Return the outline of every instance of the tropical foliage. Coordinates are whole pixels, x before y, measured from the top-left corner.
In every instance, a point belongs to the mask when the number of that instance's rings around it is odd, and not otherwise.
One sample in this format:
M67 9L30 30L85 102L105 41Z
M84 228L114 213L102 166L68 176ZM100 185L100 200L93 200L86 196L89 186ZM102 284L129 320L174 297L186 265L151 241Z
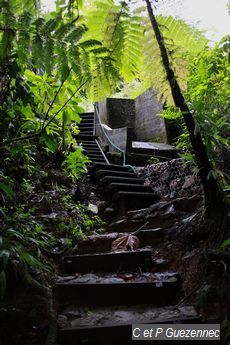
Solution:
M86 98L95 101L119 91L134 81L138 87L134 90L136 95L146 88L153 87L168 105L173 105L162 64L159 50L146 12L141 9L134 9L125 2L118 3L113 0L88 1L56 0L56 11L44 14L40 7L40 1L25 0L0 0L0 108L1 112L0 125L0 152L2 159L0 163L0 200L5 206L0 208L0 221L3 229L0 235L0 297L4 293L6 282L5 270L9 262L23 269L30 267L49 269L44 258L46 252L55 244L57 239L39 222L28 222L34 217L33 210L27 208L27 198L21 202L21 195L30 194L33 188L31 181L35 178L42 179L42 173L38 176L38 156L42 153L47 161L53 159L69 174L77 178L84 172L88 159L83 155L80 147L69 154L68 150L73 142L73 134L79 133L77 124L81 121L80 115L85 111L81 106L82 100ZM170 59L170 63L189 102L193 104L198 125L201 130L209 151L209 156L213 161L218 147L230 147L227 138L230 129L227 119L229 105L229 92L228 87L229 79L228 54L229 44L227 40L213 50L209 49L203 50L207 42L202 34L182 21L171 17L158 16L158 19ZM74 237L82 235L80 228L71 220L75 233L70 235L70 243ZM180 116L177 110L170 108L165 116ZM183 137L183 146L189 145L186 141L187 133L184 128ZM92 225L87 217L85 227L92 231ZM68 232L63 222L61 232Z
M190 62L188 72L188 87L186 91L186 98L190 105L193 115L196 120L196 130L201 131L206 147L209 158L211 160L213 167L212 173L216 176L216 174L221 174L224 182L227 186L229 183L229 177L225 172L215 168L216 163L218 167L222 152L229 150L230 146L229 133L230 133L229 112L229 101L230 97L228 85L230 81L229 76L229 49L230 45L229 41L229 37L224 37L221 42L212 49L207 49L199 54ZM178 123L181 127L182 133L177 144L178 148L184 148L191 149L191 145L189 139L187 130L180 120L182 114L172 107L166 109L163 115L165 118L173 120L178 119Z

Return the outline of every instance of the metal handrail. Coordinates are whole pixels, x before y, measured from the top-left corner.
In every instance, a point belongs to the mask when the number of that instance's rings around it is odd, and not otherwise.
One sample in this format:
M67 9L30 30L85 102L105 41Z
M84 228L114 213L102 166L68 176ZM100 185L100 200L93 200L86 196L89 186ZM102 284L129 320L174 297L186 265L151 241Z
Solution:
M126 163L126 151L122 149L112 142L105 130L105 129L101 121L99 114L98 106L99 105L95 104L94 103L95 113L99 121L100 126L105 136L108 141L116 150L120 151L123 155L123 166L126 166L125 161Z

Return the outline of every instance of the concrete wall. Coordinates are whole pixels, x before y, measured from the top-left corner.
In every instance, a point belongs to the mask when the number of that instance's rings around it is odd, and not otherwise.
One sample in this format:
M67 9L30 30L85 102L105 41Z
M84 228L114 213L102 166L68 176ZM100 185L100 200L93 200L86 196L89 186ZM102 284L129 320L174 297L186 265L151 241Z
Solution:
M112 143L122 150L128 151L131 149L131 145L133 137L133 132L131 128L123 127L115 129L108 129L104 128L104 130L108 136ZM97 124L96 128L96 132L97 134L101 139L103 143L109 146L109 151L112 152L121 152L115 148L109 141L99 124Z
M147 141L167 143L167 134L165 120L158 115L162 110L162 106L161 104L154 95L153 91L147 90L146 92L138 97L134 100L126 99L122 99L108 98L104 101L98 103L99 111L101 122L109 126L110 128L115 129L122 128L120 135L116 134L121 141L123 147L124 131L123 127L133 128L133 131L130 131L133 140L140 141ZM101 136L97 118L96 119L96 135ZM111 131L110 133L111 135L115 138Z
M107 124L108 124L108 116L107 105L107 101L105 100L106 101L101 101L97 103L99 110L100 118L102 123ZM96 119L97 121L98 124L98 119Z
M107 104L108 124L111 128L130 127L134 127L135 121L135 105L134 100L127 99L123 99L107 98Z
M166 128L164 119L158 115L162 110L162 106L161 104L154 95L153 91L147 89L147 91L135 99L135 108L136 112L135 121L135 133L137 141L152 141L166 143L167 139Z

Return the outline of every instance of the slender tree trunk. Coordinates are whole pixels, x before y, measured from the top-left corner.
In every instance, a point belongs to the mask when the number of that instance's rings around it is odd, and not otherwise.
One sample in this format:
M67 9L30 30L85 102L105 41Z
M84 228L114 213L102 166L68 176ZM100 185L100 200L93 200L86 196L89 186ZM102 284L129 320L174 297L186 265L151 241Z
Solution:
M224 194L217 180L211 175L207 176L212 169L212 166L208 158L206 150L200 132L195 134L195 121L187 105L184 97L176 78L173 70L170 65L168 53L164 43L164 40L153 12L150 0L145 0L149 16L159 47L166 76L170 86L173 99L176 107L180 109L187 127L192 146L196 159L202 184L204 189L206 212L206 216L213 218L224 213L225 209Z

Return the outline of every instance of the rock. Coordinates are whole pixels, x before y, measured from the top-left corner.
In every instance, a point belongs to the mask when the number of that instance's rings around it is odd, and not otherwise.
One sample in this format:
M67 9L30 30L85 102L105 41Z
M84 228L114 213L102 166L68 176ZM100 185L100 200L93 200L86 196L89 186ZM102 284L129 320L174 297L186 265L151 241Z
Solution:
M174 191L170 193L169 198L172 200L176 198L177 197L177 193Z
M67 316L66 316L62 314L60 315L58 315L58 324L62 326L62 327L66 325L68 323L68 319Z
M185 181L182 187L182 189L190 188L196 183L196 179L194 175L190 175L185 177Z
M158 213L159 214L154 215L151 214L145 217L148 222L146 228L154 227L155 228L160 228L164 229L169 228L174 224L177 219L175 215L174 217L174 214L170 215L162 215Z
M181 182L181 179L179 178L175 178L177 179L173 179L170 183L170 188L172 191L176 189L180 186Z
M58 215L58 213L54 212L51 213L47 215L41 215L42 218L51 219L55 219Z
M79 314L79 311L75 310L71 310L69 311L65 311L63 316L65 316L68 320L69 321L73 320L74 319L80 318L82 316L80 312Z
M162 181L163 180L168 180L170 177L170 170L168 169L166 170L162 173L160 177Z
M197 315L197 313L193 306L182 306L178 308L180 311L181 312L186 316L192 317L196 317Z
M95 235L89 236L84 240L80 241L78 245L78 254L85 253L89 253L104 252L109 251L111 250L112 242L121 235L117 232L112 233L100 235Z
M75 277L75 279L73 280L71 280L71 284L81 284L92 283L96 283L98 279L98 276L94 274L92 274L88 273L90 274L85 274L79 277Z
M154 204L149 207L148 209L148 213L153 213L153 211L158 210L163 210L169 206L167 205L171 205L167 202L160 202L155 204Z
M71 275L73 276L59 276L56 278L56 282L58 283L62 283L71 282L78 277L75 275Z
M168 206L162 214L162 215L166 215L164 216L169 215L173 215L174 216L176 212L175 213L175 208L173 204L169 204Z
M107 284L119 283L123 283L125 282L124 279L119 278L115 277L107 277L109 278L104 278L102 282L104 285L104 283Z
M151 186L151 182L149 178L146 178L144 182L144 185L147 186Z
M100 201L97 203L98 211L101 215L105 210L107 203L104 201Z
M200 250L199 249L195 249L190 252L187 252L182 258L183 261L188 261L186 260L190 259L198 254Z
M189 198L178 198L172 201L175 207L175 209L186 212L196 211L197 209L201 207L202 203L203 197L194 195L196 196L194 196Z
M92 213L97 214L98 214L98 206L94 204L90 203L88 204L88 208Z
M83 196L81 190L78 188L72 192L73 198L75 202L79 202L83 201Z
M112 207L108 207L110 208L106 208L104 212L104 216L108 219L110 219L115 213L115 209Z
M160 228L155 228L157 229L146 229L140 230L137 234L138 237L142 246L148 245L155 246L162 242L165 236L165 234L164 230Z
M145 222L144 220L135 220L123 218L124 219L122 219L110 224L108 227L108 231L111 232L130 232L138 230Z

